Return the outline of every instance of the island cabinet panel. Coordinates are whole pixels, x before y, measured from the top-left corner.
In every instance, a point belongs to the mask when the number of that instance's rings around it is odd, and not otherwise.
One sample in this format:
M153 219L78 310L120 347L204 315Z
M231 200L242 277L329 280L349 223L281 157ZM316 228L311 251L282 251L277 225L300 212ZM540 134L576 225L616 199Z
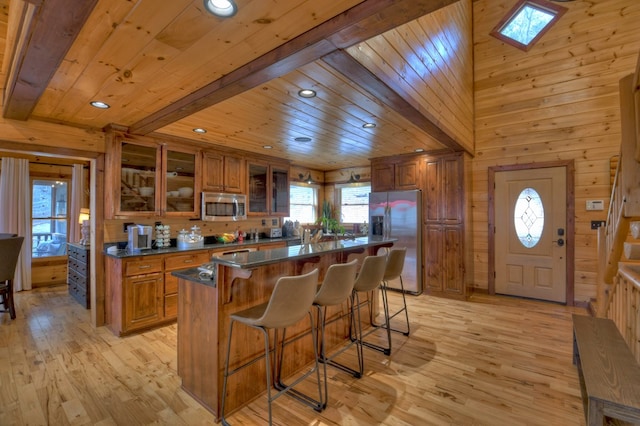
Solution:
M221 407L225 359L229 334L230 315L268 301L279 277L303 274L319 268L319 281L323 280L326 270L333 264L344 261L352 255L362 257L376 252L378 246L354 250L346 248L342 250L305 256L305 246L300 246L300 253L286 247L271 250L268 259L276 259L279 251L286 251L291 260L274 260L270 263L244 266L233 266L224 264L224 256L216 260L217 266L215 280L200 280L197 271L180 271L178 285L178 373L182 380L182 387L215 415L218 421ZM229 377L227 388L226 413L230 413L248 403L265 391L265 361L261 360L246 367ZM286 379L293 377L313 361L313 350L307 316L297 324L287 329L286 338L291 344L286 347L281 377ZM229 362L230 371L249 361L264 354L264 342L262 332L235 322ZM327 328L327 346L329 350L345 343L349 335L349 321L346 317ZM329 310L328 315L333 318L338 318L349 309L345 303ZM364 327L368 327L370 313L365 308L361 315ZM377 295L362 295L361 301L373 296L377 302ZM251 253L241 255L239 259L250 258ZM343 242L329 242L320 244L335 245ZM264 259L264 255L255 254L257 258ZM357 362L354 354L354 367Z

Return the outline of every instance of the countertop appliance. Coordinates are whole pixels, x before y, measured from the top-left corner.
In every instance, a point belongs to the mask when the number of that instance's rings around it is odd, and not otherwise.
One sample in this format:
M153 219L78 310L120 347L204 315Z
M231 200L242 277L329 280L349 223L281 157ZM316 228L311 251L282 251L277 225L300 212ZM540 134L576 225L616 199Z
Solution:
M246 214L247 210L246 195L242 194L220 193L214 193L202 192L201 219L205 221L232 221L247 220Z
M152 248L152 243L153 227L147 225L135 224L133 225L129 225L127 229L128 233L128 250L131 251L147 250Z
M270 238L280 238L283 236L282 233L282 229L280 228L271 228L270 231Z
M422 196L420 190L373 192L369 194L369 215L370 219L369 236L379 236L398 239L393 246L398 247L406 247L407 251L402 276L405 293L417 295L423 292L422 273L422 249L421 234ZM400 280L389 281L389 289L400 290Z

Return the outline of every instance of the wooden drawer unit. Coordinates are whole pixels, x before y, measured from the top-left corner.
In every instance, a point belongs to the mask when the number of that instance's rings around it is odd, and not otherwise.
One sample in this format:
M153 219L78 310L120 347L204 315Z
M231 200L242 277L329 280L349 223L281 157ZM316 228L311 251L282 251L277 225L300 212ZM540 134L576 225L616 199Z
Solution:
M164 255L149 255L126 258L118 258L106 257L106 323L116 335L122 335L170 322L164 318Z
M86 308L90 308L90 264L89 260L90 250L88 246L84 246L73 244L68 244L68 259L67 278L69 293L73 298Z
M156 272L163 272L163 261L162 256L152 256L146 257L140 260L130 261L126 261L124 265L125 265L124 274L126 276L134 276L144 274L148 274Z
M178 277L171 275L171 271L183 269L192 268L208 262L210 258L208 251L199 251L182 254L166 255L164 262L164 318L177 318L178 296Z

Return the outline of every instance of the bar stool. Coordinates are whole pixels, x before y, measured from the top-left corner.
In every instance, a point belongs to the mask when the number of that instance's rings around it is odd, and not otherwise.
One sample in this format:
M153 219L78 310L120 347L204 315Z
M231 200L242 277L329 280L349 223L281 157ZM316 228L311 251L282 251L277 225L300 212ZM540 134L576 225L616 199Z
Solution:
M383 289L382 294L385 299L387 295L388 282L399 278L400 284L400 291L403 303L402 308L397 311L392 315L387 314L389 326L388 332L390 336L390 331L399 332L406 336L410 335L410 327L407 307L403 282L402 277L402 273L406 256L406 247L402 248L394 248L390 250L387 256L387 261L382 285ZM406 331L392 328L391 325L391 320L403 312L405 313ZM383 304L389 308L388 300ZM389 336L389 347L390 349L391 341Z
M320 360L323 364L324 372L324 394L323 407L326 407L328 400L327 363L353 375L357 378L361 377L361 372L352 369L336 362L333 359L345 351L350 345L342 348L336 352L329 358L326 354L326 346L325 331L327 325L343 318L344 314L327 321L327 307L339 305L346 301L348 301L353 291L357 270L357 259L348 263L338 264L331 265L327 270L322 283L315 297L313 304L317 309L318 313L318 320L320 324ZM349 308L348 315L350 319L350 331L354 325L353 314ZM361 350L357 352L359 366L362 366Z
M355 336L351 339L357 343L359 359L363 359L363 346L365 346L383 351L385 348L364 341L364 338L381 327L373 322L373 304L371 298L361 302L359 297L360 293L369 293L381 288L387 261L386 255L366 256L355 281L351 299L351 309L356 325L355 330ZM368 307L372 329L363 335L360 311L361 306L366 304ZM364 363L360 363L360 375L364 374ZM386 316L389 310L385 307L383 311L385 315L385 324L387 324ZM383 298L384 303L387 298Z
M318 268L304 275L282 277L278 279L268 302L230 315L229 335L225 362L221 414L221 423L228 426L225 416L225 406L228 377L260 359L265 358L265 363L269 424L272 424L272 402L282 394L287 393L318 411L322 411L322 393L318 360L317 338L311 308L316 293L318 280ZM302 319L305 315L309 317L314 354L314 367L272 396L271 389L274 381L281 383L279 378L285 344L285 337L286 328L293 325ZM265 348L265 354L251 360L229 372L229 361L233 328L235 321L262 331L264 336ZM317 376L319 400L315 400L292 388L315 372ZM270 353L275 350L275 375L272 375ZM274 329L274 350L270 349L269 329ZM278 354L278 329L283 329L281 347Z
M398 332L408 336L410 331L409 326L409 322L403 283L401 275L406 255L406 248L394 248L387 253L389 254L376 256L384 259L383 271L379 281L363 283L363 287L370 291L379 287L381 293L384 318L384 324L376 324L373 318L373 311L371 303L369 301L370 319L372 329L363 335L361 333L361 345L382 352L386 355L391 355L392 344L391 331ZM389 306L387 290L389 281L394 279L400 279L403 307L392 315L389 312ZM384 346L365 341L364 338L377 330L382 328L386 331L388 345ZM405 312L406 324L406 331L395 329L391 327L391 320L404 311ZM361 304L358 300L358 309ZM359 285L357 281L356 287ZM376 281L379 278L375 277Z

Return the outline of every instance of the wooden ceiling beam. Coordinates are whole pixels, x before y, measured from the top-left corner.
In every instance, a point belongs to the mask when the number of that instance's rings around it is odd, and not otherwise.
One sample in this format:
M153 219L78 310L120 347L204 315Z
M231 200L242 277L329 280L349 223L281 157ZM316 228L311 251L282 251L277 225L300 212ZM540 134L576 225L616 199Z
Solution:
M459 0L367 0L282 45L160 110L131 125L129 129L129 133L144 135L267 82L314 61L336 50L348 47L418 18Z
M402 96L398 92L403 89L398 87L394 88L390 87L391 82L387 83L383 81L346 52L342 50L336 50L321 59L334 69L371 94L387 106L448 148L457 151L465 151L464 147L438 126L434 117L427 112L421 112L413 106ZM408 93L405 98L409 98Z
M8 72L9 76L6 87L3 114L5 118L20 120L27 120L79 33L98 1L99 0L48 0L44 1L31 1L24 11L22 18L21 40L18 41L19 50L15 52L12 60L14 67Z

